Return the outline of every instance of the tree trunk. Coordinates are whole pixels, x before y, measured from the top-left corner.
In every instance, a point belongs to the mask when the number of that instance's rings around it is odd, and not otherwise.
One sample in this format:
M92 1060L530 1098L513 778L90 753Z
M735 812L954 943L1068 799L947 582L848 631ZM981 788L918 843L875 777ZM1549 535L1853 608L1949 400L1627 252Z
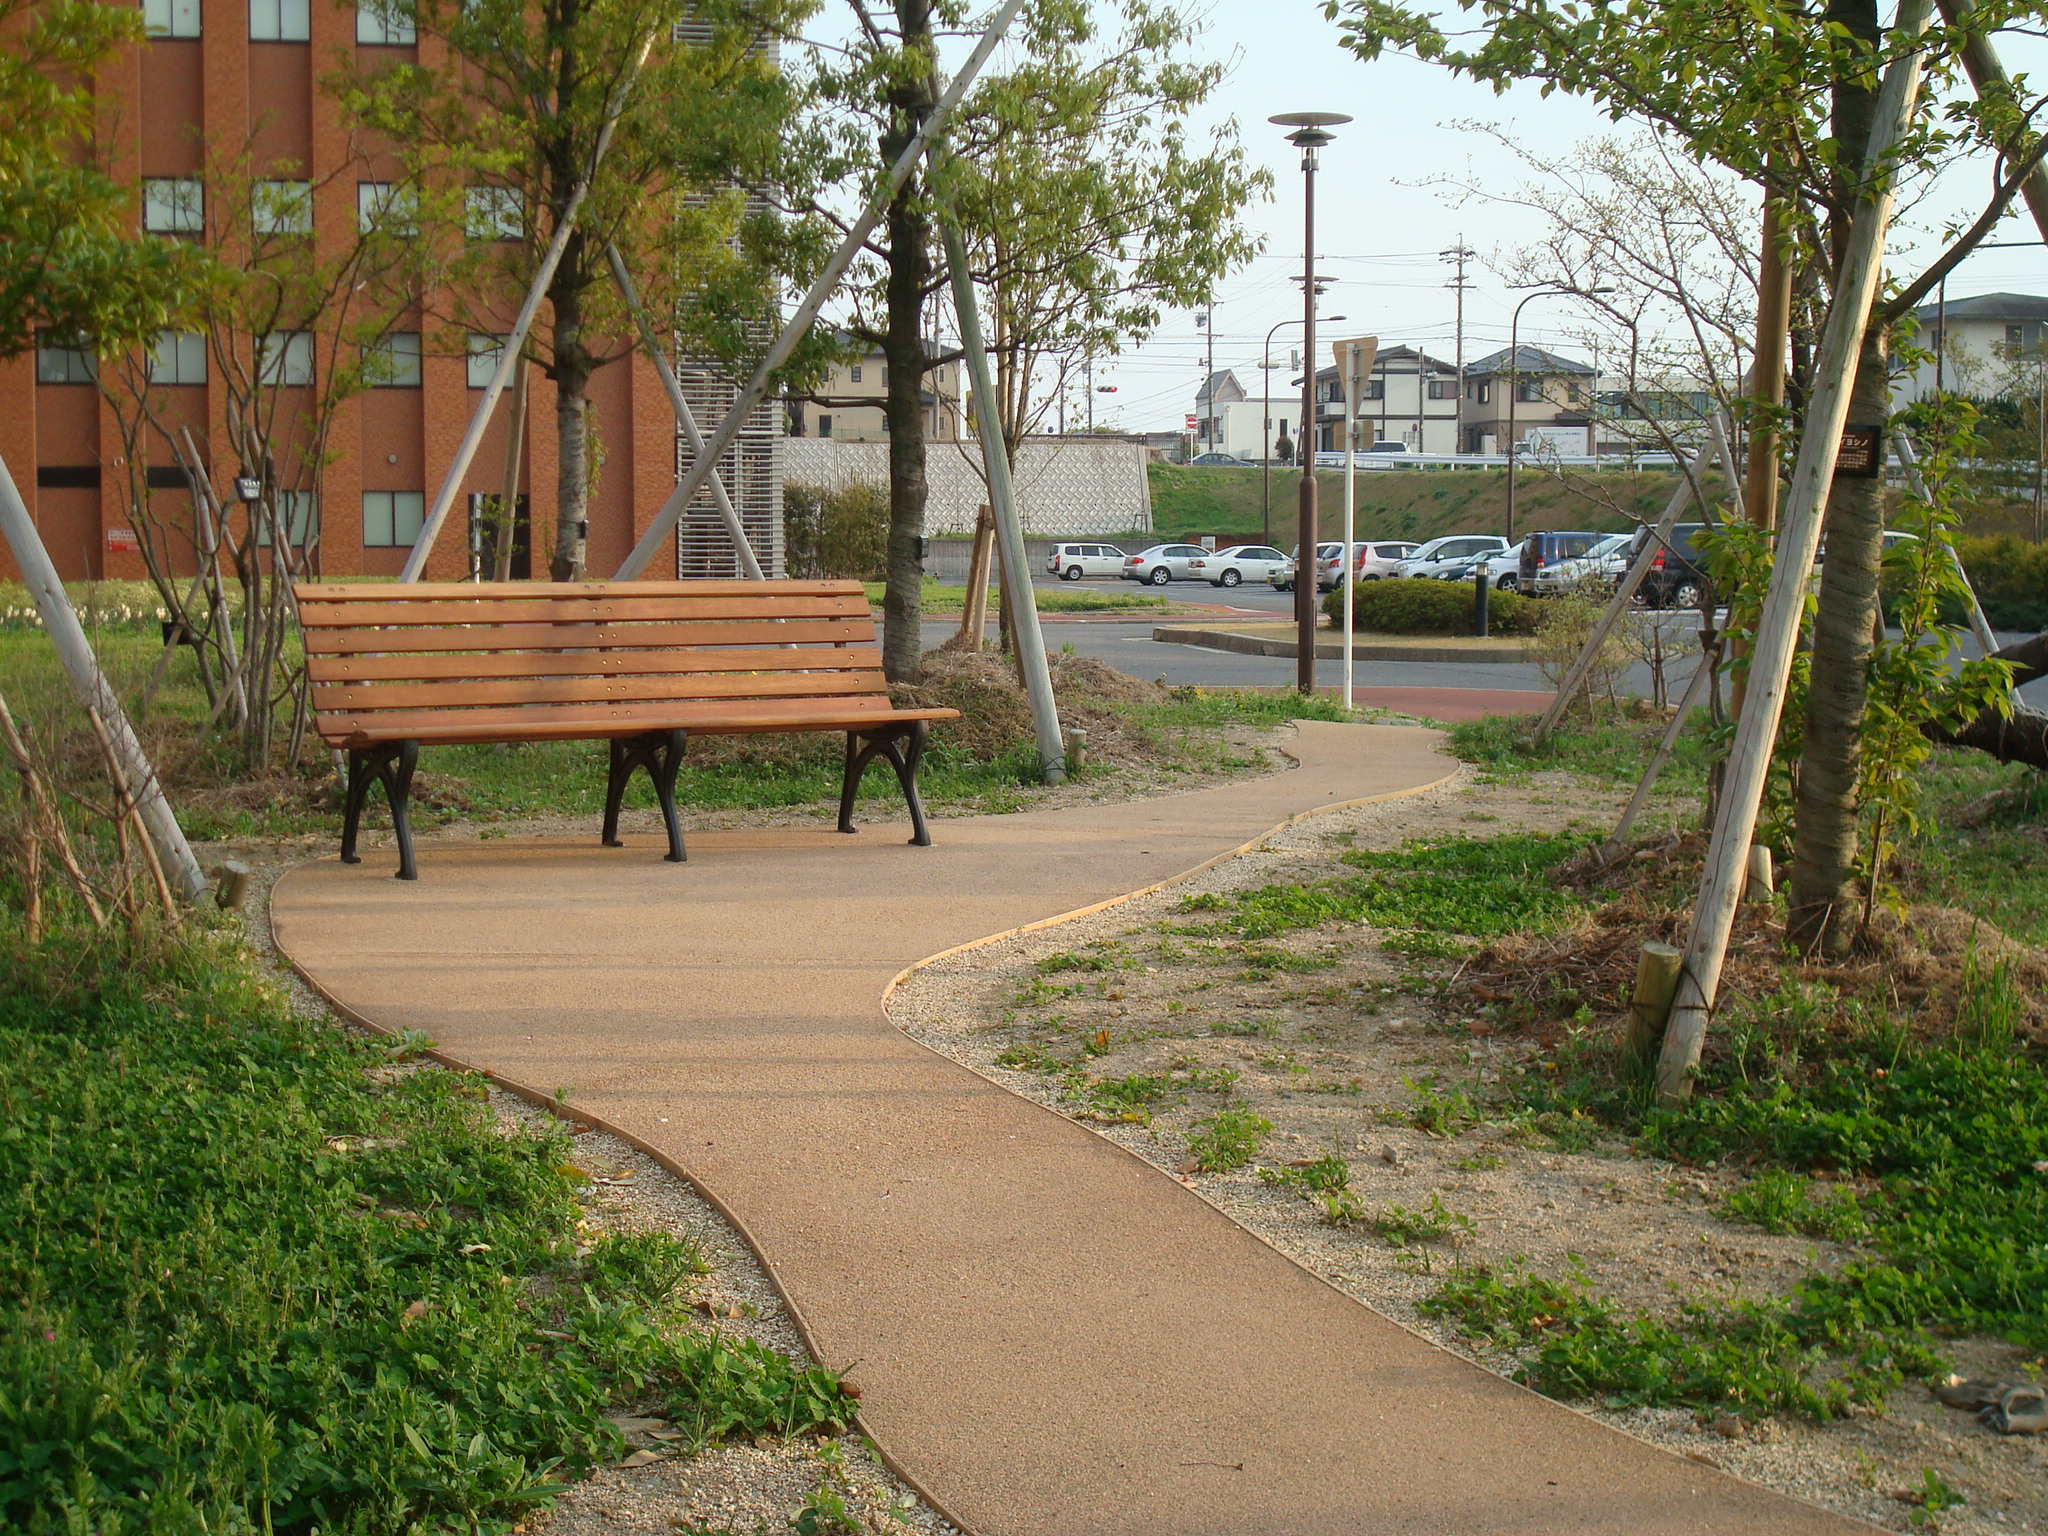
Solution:
M549 567L551 580L561 582L581 581L585 573L589 471L589 401L590 355L582 341L583 323L581 285L563 275L580 271L582 234L571 234L549 298L553 311L553 366L550 371L557 388L558 471L555 539Z
M1853 933L1856 908L1850 890L1858 844L1858 783L1878 592L1883 526L1882 478L1837 478L1830 493L1825 530L1825 545L1798 781L1787 935L1806 952L1837 956L1846 951ZM1865 334L1850 411L1851 424L1883 423L1888 413L1887 356L1882 331Z
M920 401L926 359L922 331L924 304L931 274L931 228L921 204L921 179L913 174L887 210L886 330L882 347L887 373L884 408L889 437L889 522L883 614L883 669L889 681L913 680L921 671L921 606L923 567L919 555L928 496L925 426ZM890 90L891 121L880 142L883 164L894 163L935 103L929 73L907 70L903 82ZM905 52L922 51L931 45L929 0L895 0Z
M1933 724L1923 726L1923 733L1938 743L1972 748L1986 752L2002 763L2020 762L2039 770L2048 770L2048 714L2017 706L2009 719L1988 711L1957 732L1950 733Z

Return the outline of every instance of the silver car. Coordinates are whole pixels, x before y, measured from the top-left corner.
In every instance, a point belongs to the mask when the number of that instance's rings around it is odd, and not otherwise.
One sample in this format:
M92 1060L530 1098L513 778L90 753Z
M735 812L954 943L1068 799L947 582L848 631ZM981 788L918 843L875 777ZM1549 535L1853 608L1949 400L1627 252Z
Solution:
M1507 541L1499 536L1465 535L1447 535L1429 541L1400 564L1396 574L1403 577L1439 578L1449 575L1468 574L1471 562L1482 555L1507 549Z
M1619 533L1604 537L1581 554L1556 561L1537 569L1530 579L1532 592L1542 594L1569 592L1582 586L1612 588L1625 570L1633 533Z
M1191 574L1198 579L1206 579L1216 587L1235 587L1247 580L1271 582L1274 575L1289 564L1287 558L1274 548L1256 545L1240 545L1205 554L1189 563Z
M1191 561L1203 558L1210 553L1199 546L1188 544L1160 544L1126 558L1120 572L1121 578L1151 585L1165 585L1174 580L1196 579L1190 568Z

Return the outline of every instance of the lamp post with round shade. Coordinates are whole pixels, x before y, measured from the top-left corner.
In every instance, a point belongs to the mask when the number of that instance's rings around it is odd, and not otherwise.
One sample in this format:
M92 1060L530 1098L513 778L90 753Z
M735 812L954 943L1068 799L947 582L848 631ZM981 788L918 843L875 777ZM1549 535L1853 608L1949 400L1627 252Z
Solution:
M1302 419L1297 439L1302 472L1299 487L1298 543L1295 579L1295 604L1297 639L1297 688L1305 695L1315 692L1318 513L1314 439L1316 411L1315 216L1314 188L1318 149L1334 140L1328 129L1353 121L1346 113L1296 112L1271 116L1270 123L1295 130L1286 137L1301 150L1304 185L1303 314L1305 358Z
M1516 409L1519 392L1519 355L1518 332L1520 314L1527 303L1547 294L1586 297L1609 294L1615 291L1612 286L1599 286L1586 289L1569 288L1553 284L1542 284L1516 304L1512 313L1507 368L1507 433L1506 538L1510 549L1516 542L1516 462L1518 445L1515 437Z

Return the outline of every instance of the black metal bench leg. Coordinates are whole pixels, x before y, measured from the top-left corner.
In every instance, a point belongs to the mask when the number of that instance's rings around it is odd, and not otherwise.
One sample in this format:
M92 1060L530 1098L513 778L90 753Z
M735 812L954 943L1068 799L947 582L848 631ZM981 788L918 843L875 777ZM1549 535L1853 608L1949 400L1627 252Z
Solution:
M654 785L668 836L669 850L665 857L667 862L687 862L687 856L675 801L674 787L687 746L687 731L680 729L661 733L662 741L649 752L648 771Z
M881 745L897 775L905 796L913 827L912 846L932 846L918 787L918 771L928 738L928 726L923 720L892 729L882 740Z
M846 754L837 831L851 835L858 831L852 820L859 787L866 768L880 748L880 739L858 731L849 731L847 735Z
M687 856L674 796L674 787L687 745L687 730L676 729L611 740L602 845L609 847L624 846L616 833L624 794L633 770L644 767L655 789L669 839L668 862L686 862Z
M629 748L630 738L612 738L609 743L609 771L601 843L605 847L623 847L617 833L623 797L632 769L634 760Z
M409 793L418 758L419 742L410 740L349 751L344 824L340 857L343 863L360 863L357 847L361 820L372 781L383 785L391 812L401 862L396 878L411 880L418 878L409 822Z

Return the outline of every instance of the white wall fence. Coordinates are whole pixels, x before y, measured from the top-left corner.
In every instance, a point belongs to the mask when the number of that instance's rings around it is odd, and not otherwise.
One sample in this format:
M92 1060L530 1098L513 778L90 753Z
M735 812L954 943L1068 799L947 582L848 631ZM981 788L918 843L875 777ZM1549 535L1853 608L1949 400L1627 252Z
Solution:
M1083 538L1152 528L1145 449L1138 443L1108 439L1036 438L1024 442L1014 469L1023 531L1038 539ZM979 446L972 442L935 442L927 445L928 498L926 520L927 536L972 535L980 506L988 500ZM791 438L782 443L782 482L835 488L862 482L884 487L888 484L888 444L813 438Z

